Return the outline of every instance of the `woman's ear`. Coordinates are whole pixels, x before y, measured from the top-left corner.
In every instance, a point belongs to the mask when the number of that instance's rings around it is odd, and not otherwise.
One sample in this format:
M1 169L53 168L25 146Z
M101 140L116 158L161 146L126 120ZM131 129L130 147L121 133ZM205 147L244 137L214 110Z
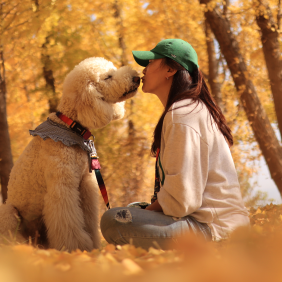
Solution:
M168 71L168 77L173 76L177 71L177 70L169 67L167 73Z

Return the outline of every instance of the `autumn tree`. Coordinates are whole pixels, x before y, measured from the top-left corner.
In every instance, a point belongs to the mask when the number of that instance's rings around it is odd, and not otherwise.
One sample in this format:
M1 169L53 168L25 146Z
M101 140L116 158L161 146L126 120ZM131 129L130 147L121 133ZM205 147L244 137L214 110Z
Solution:
M220 46L221 51L226 61L234 82L241 101L257 141L266 160L270 173L281 194L282 192L282 150L266 113L258 97L255 86L250 78L247 66L243 57L237 40L232 30L228 17L224 16L221 10L215 3L208 0L201 0L199 3L206 4L205 13L206 18ZM275 59L275 54L280 51L275 50L274 45L269 47L272 55ZM276 60L281 63L276 55Z
M264 54L265 62L267 68L268 76L273 97L279 130L282 136L282 75L282 71L281 48L279 42L279 30L281 14L280 6L281 2L279 0L279 4L277 16L277 22L275 21L271 10L268 3L265 3L265 1L260 0L258 1L254 1L254 7L256 15L256 22L260 29L261 38L263 54Z
M149 139L147 133L144 129L144 124L138 122L138 112L143 116L146 112L141 113L140 107L143 103L140 98L140 94L137 94L138 98L132 98L126 102L126 115L123 120L112 123L105 128L94 131L97 138L96 144L101 158L102 170L106 184L109 189L110 199L114 205L126 205L131 202L136 201L150 201L150 197L152 191L148 192L146 187L153 187L153 176L150 177L152 181L148 181L148 171L153 170L153 164L149 160L150 156L149 149ZM102 5L107 12L114 20L111 30L116 36L116 41L114 49L116 51L115 58L115 64L120 67L129 64L131 50L126 45L131 42L126 39L128 35L124 31L131 25L131 21L128 17L128 12L132 13L132 9L128 8L133 4L122 1L114 1L111 3L103 3ZM106 34L100 34L99 37L101 44L113 47L112 38L108 38ZM97 19L93 23L96 27L109 19L109 15L106 19L100 14L101 19ZM109 57L111 51L106 53Z
M13 164L11 149L10 143L10 139L8 127L6 105L6 96L7 92L5 76L5 64L3 46L3 41L0 44L0 57L1 61L0 70L0 176L1 192L3 201L7 200L7 188L10 172L12 168ZM3 12L3 3L0 3L0 12L1 22L3 22L3 17L7 16ZM1 25L1 38L3 35L3 28Z
M253 172L246 165L246 158L251 159L247 152L242 152L240 145L253 142L252 134L248 126L241 104L237 103L238 97L231 78L227 70L229 66L224 59L226 54L217 48L213 33L213 27L209 21L205 22L200 3L195 0L188 1L180 0L176 4L171 0L151 0L145 3L141 1L121 0L69 1L51 1L44 0L31 2L14 0L14 4L25 9L27 14L20 19L25 23L16 28L17 33L6 47L10 53L6 62L8 121L14 160L18 157L30 139L27 129L33 129L45 119L50 110L54 112L58 100L61 94L64 77L74 66L87 57L100 56L112 61L116 67L131 65L141 73L143 68L134 63L131 50L150 50L163 38L181 38L191 43L198 53L200 67L208 81L214 97L223 110L235 136L235 144L232 149L240 180L246 183L246 191L251 190L247 183ZM149 201L153 189L154 173L154 159L150 157L150 147L154 127L163 109L157 98L150 94L143 94L141 89L135 97L126 102L126 114L123 120L113 122L102 129L93 131L104 178L109 193L112 206L126 204L131 201L145 200ZM259 90L268 92L266 77L261 72L254 81ZM220 11L225 19L229 17L231 6L226 2ZM233 13L234 25L241 21ZM271 106L268 106L267 115L271 114ZM251 18L248 13L243 13L244 17ZM249 41L243 46L251 46ZM258 85L257 81L263 82Z
M25 74L29 66L25 65L24 71L17 75L19 68L18 62L21 60L23 64L26 63L27 51L32 40L29 38L35 35L38 30L37 29L42 22L42 18L46 17L49 13L49 7L53 5L48 1L41 1L42 7L42 12L39 16L36 12L37 1L19 1L14 0L10 1L2 1L0 5L1 27L1 40L0 44L1 60L1 76L0 111L0 139L1 143L0 150L0 168L1 190L3 201L5 201L7 197L7 186L10 172L13 165L13 161L11 148L14 142L10 142L9 136L15 129L9 121L9 115L7 115L7 106L11 97L15 98L19 92L19 89L13 93L13 89L16 85L19 87L23 87L21 91L26 99L30 101L30 95L26 83L16 83L20 80L24 81ZM7 119L10 125L10 129L8 127ZM20 110L16 110L17 114L19 114ZM34 57L32 57L29 62L31 62ZM17 127L20 125L15 122ZM35 56L34 52L31 56ZM22 145L20 141L18 145ZM22 57L23 51L25 53Z
M66 2L53 2L46 13L46 3L36 1L28 7L29 16L32 16L34 26L33 33L27 31L24 25L25 35L16 37L13 43L18 46L9 60L9 66L13 66L8 73L9 81L14 81L8 85L11 91L8 101L10 131L12 138L13 155L16 159L30 139L28 135L28 129L32 129L45 119L47 112L55 110L56 103L51 104L50 98L54 97L56 101L65 76L77 63L90 56L102 56L114 62L117 67L127 64L130 50L126 50L124 35L122 29L127 28L128 24L123 27L122 17L124 16L122 10L118 11L120 3L99 1L94 4L90 1L84 3L83 8L75 0L69 7ZM114 186L113 193L114 199L123 204L138 197L142 185L147 185L146 171L148 167L149 147L147 135L143 128L144 124L139 122L134 113L138 107L133 103L128 101L126 106L127 110L127 115L124 120L114 123L109 127L98 132L96 138L98 139L97 146L103 157L101 161L109 187ZM97 14L100 6L109 8ZM112 151L114 153L107 157L102 153ZM108 29L112 31L116 36L107 34ZM110 9L112 17L107 17L107 13ZM108 133L103 137L103 130ZM124 194L128 196L123 200ZM45 95L48 89L49 94Z
M45 89L48 99L49 109L49 113L56 112L59 100L58 96L56 92L54 74L53 75L52 65L52 61L50 57L50 54L48 54L48 46L50 42L50 40L49 36L47 36L45 41L42 46L41 58L43 66L43 76L46 82L46 89Z
M213 32L212 34L208 21L205 21L205 29L206 39L208 58L208 67L209 65L208 74L208 82L210 86L211 92L217 104L221 109L223 112L225 111L222 99L222 95L221 90L222 83L220 82L219 69L220 61L216 56L214 40Z
M9 32L13 31L14 26L19 26L25 23L25 20L17 21L18 3L2 1L0 4L0 13L1 23L0 34L1 32L0 53L1 64L0 67L0 176L1 192L3 201L5 201L7 197L7 188L10 172L12 168L13 164L8 124L7 119L6 101L7 91L6 81L5 60L4 54L5 54L4 48L7 43L5 39Z

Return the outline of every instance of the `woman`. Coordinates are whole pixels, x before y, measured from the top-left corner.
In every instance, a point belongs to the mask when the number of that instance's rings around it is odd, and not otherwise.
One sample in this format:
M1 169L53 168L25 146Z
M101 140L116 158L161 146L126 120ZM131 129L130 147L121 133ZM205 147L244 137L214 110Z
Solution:
M237 175L229 148L233 143L231 132L221 111L214 101L199 69L197 55L195 51L189 43L179 39L169 39L159 42L155 48L150 51L133 51L134 60L140 65L146 67L143 71L143 92L156 94L164 106L164 111L154 131L154 138L151 149L153 155L157 156L155 192L151 204L144 209L129 208L117 208L107 211L101 219L101 229L105 238L109 243L122 245L130 242L137 246L147 248L154 245L154 241L164 249L168 247L171 240L188 231L201 235L206 239L220 240L226 238L238 226L249 224L248 213L242 201Z

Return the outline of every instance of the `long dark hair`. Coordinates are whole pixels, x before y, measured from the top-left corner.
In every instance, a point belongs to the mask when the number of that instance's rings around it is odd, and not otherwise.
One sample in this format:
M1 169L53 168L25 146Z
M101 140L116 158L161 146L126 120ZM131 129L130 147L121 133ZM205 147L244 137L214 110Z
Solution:
M169 58L165 57L162 61L162 65L166 65L178 71L174 75L166 106L155 128L153 138L154 136L153 142L151 148L151 152L153 156L155 156L158 148L160 148L162 127L164 118L166 114L169 110L173 103L186 99L192 99L192 103L187 104L187 106L202 101L206 106L211 116L216 124L218 128L224 136L230 146L234 145L233 144L233 139L231 131L221 110L216 104L209 90L201 72L198 68L191 73L190 73L184 68L179 64L173 60ZM211 118L211 123L213 122Z

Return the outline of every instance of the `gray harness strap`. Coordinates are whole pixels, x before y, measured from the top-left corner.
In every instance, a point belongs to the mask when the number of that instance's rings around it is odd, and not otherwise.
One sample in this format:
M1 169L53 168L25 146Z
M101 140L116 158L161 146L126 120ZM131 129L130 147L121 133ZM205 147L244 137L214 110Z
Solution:
M56 142L61 141L64 145L68 146L79 145L81 149L89 153L96 154L96 150L95 148L92 140L84 140L82 136L80 136L67 127L56 123L51 120L48 117L47 120L38 126L35 130L31 130L29 131L32 136L38 136L45 140L49 138L50 138Z

